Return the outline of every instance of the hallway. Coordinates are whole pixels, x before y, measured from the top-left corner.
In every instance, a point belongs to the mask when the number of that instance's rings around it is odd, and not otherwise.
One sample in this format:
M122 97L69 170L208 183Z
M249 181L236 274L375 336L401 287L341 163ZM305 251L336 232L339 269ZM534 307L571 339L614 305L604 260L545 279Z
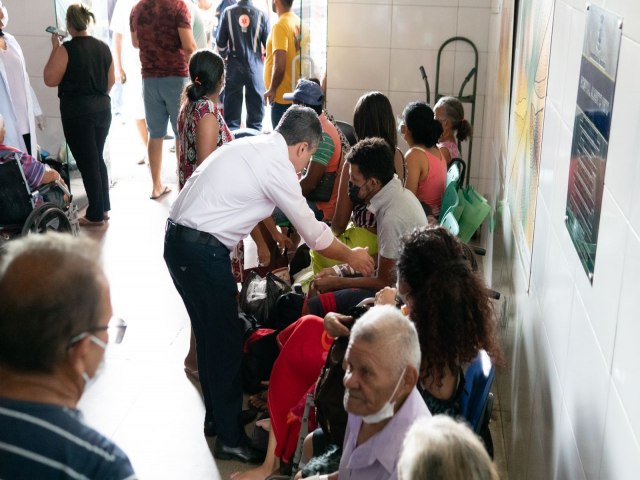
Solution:
M206 439L202 433L204 408L199 391L183 372L183 360L188 348L190 328L187 313L174 287L162 258L164 228L170 206L177 196L177 189L174 154L168 151L172 141L164 141L163 181L174 190L159 201L149 201L150 179L147 167L138 165L135 131L114 116L109 140L112 184L111 195L112 210L108 227L101 229L84 228L80 232L102 242L104 267L110 282L114 315L121 317L129 324L122 344L109 346L106 357L106 368L96 382L88 388L79 405L88 423L115 441L129 456L139 478L156 480L183 479L228 479L230 474L250 467L239 462L214 460L212 453L215 439ZM495 459L503 479L507 479L499 400L496 400L491 427L495 448ZM72 180L72 188L80 203L84 203L81 179Z

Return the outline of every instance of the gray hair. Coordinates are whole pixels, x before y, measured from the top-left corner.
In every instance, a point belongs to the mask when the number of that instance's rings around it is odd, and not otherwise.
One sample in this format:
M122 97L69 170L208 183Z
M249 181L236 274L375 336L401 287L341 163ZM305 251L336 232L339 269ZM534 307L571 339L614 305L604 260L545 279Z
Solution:
M106 280L99 262L99 245L92 240L73 237L67 234L49 233L42 235L33 235L9 242L3 247L0 259L0 342L0 364L16 371L38 373L52 373L65 357L69 340L75 335L98 325L102 302L102 290Z
M387 305L373 307L357 320L352 328L349 343L350 345L357 341L361 341L371 344L381 342L385 347L385 353L388 357L389 363L398 376L406 367L411 366L419 371L421 355L417 332L414 324L395 307Z
M480 440L467 425L458 422L446 415L439 415L432 417L422 417L411 426L405 437L398 464L398 478L402 480L500 480L496 468Z
M286 142L289 146L304 142L308 143L310 149L315 150L322 140L322 128L317 113L310 108L300 105L291 105L285 112L275 129L278 132L284 137Z

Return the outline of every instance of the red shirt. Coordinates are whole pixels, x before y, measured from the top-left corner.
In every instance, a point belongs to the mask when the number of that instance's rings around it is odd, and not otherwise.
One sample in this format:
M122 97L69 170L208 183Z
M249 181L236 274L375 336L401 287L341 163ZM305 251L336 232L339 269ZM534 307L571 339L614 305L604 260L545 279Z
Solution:
M183 77L188 77L188 61L185 57L178 31L179 28L190 28L190 15L187 5L181 0L141 0L132 10L130 18L130 31L136 33L139 44L143 78L164 77L176 76Z

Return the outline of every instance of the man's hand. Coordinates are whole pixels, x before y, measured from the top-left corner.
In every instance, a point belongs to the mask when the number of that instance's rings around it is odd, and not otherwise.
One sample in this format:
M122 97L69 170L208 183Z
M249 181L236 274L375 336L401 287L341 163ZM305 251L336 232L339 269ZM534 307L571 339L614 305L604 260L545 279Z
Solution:
M324 327L328 334L334 338L338 337L349 336L350 334L350 330L347 326L348 324L349 328L353 323L353 318L349 316L343 315L335 312L331 312L324 316Z
M274 102L275 96L275 90L271 89L264 93L264 104L268 106L269 105Z
M336 272L332 267L328 267L323 269L315 275L314 279L318 279L330 276L336 277L339 276Z
M327 276L320 278L316 277L312 282L312 288L319 293L323 293L337 290L341 289L342 277L334 276Z
M266 243L261 242L257 244L257 254L259 266L268 266L271 262L271 253L269 248Z
M115 71L115 78L116 82L123 84L126 83L127 78L126 73L122 68L116 68Z
M373 273L375 265L373 258L368 254L368 248L357 247L352 249L351 250L352 254L350 256L348 263L354 270L364 276L371 276Z
M273 232L272 237L275 242L276 242L281 253L285 250L285 248L292 252L296 248L292 240L286 235L279 231L277 232Z

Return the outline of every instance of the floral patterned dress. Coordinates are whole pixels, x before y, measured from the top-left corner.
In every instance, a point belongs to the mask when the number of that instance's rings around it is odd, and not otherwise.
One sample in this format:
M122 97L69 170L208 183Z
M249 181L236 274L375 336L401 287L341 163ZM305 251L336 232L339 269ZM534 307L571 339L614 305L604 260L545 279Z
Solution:
M219 126L219 130L217 142L218 147L233 140L233 136L226 124L223 117L216 104L206 97L203 97L194 102L189 102L181 108L178 120L178 133L180 145L180 153L178 161L178 172L179 188L182 189L188 179L196 168L196 128L199 121L206 115L211 114L216 116Z

